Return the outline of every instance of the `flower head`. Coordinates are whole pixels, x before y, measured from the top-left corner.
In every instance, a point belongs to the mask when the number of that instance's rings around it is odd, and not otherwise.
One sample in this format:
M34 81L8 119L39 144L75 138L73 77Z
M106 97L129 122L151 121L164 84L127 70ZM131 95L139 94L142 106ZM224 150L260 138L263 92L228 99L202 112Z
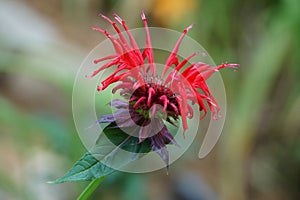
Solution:
M181 61L179 61L178 52L180 45L188 31L192 28L192 25L188 26L183 32L174 47L164 66L162 74L157 74L157 66L154 61L153 50L151 44L150 33L144 12L141 16L144 23L146 38L145 48L140 50L133 36L127 27L125 21L115 14L114 17L117 22L121 24L125 32L122 32L116 22L101 14L99 15L110 23L117 32L117 36L113 36L108 32L97 27L93 27L93 29L103 34L110 40L113 45L115 52L114 54L95 60L95 64L108 60L108 62L93 72L89 77L93 77L103 70L116 66L115 71L102 81L100 86L96 89L100 92L112 84L117 83L111 92L115 93L118 89L126 101L115 99L109 105L118 109L114 114L101 117L98 123L115 122L119 128L132 128L131 132L135 133L139 139L139 143L148 141L153 151L157 152L168 166L169 155L166 144L176 144L174 138L167 128L165 122L175 125L175 122L181 119L184 131L183 136L188 127L187 118L192 118L194 114L191 104L199 104L200 113L202 111L201 120L210 109L213 119L218 119L218 113L220 109L217 102L205 81L215 72L228 67L235 68L240 65L226 63L214 67L202 62L189 64L190 59L198 54L194 53Z

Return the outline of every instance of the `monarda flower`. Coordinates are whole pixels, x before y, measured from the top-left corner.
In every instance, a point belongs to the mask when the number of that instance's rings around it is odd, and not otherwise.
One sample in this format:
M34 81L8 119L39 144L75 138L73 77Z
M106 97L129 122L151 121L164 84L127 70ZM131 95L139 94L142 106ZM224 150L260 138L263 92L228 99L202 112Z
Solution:
M118 33L114 36L102 29L94 26L93 30L97 31L103 34L110 40L114 47L115 53L111 55L95 60L95 65L108 59L108 62L93 72L89 77L93 77L103 70L116 66L115 70L101 82L97 89L100 93L112 84L116 84L112 91L114 93L119 90L120 94L125 100L116 99L110 102L110 106L117 108L117 111L111 115L102 116L99 120L99 123L114 123L116 127L127 131L126 132L139 138L137 144L144 142L148 142L152 150L158 153L168 167L169 155L166 144L176 144L173 135L169 132L165 123L169 123L175 126L177 121L181 120L183 128L183 137L188 127L187 118L193 118L194 112L191 105L198 104L202 119L207 113L209 109L214 120L218 118L219 107L217 102L213 95L210 91L206 81L213 73L218 71L223 68L235 68L240 65L227 63L216 66L212 66L201 62L189 64L189 60L198 54L194 53L181 61L180 62L177 54L181 43L187 33L192 27L192 25L185 29L175 45L165 64L161 74L157 74L157 66L154 61L153 50L151 44L150 33L144 12L141 16L144 23L146 38L145 49L140 49L130 31L126 25L125 21L115 14L114 17L116 22L112 20L105 16L100 14L100 16L110 23ZM124 32L122 32L116 21L123 27Z

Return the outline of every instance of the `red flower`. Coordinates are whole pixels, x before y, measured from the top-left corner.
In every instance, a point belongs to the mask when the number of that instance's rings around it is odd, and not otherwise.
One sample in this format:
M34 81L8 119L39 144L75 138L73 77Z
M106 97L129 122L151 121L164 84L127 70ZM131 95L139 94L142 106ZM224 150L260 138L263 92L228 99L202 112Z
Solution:
M151 121L155 121L155 126L162 123L161 129L154 135L149 134L154 130L142 128L138 131L139 137L139 142L146 140L151 143L152 149L158 153L168 165L168 153L165 145L171 143L175 143L173 137L169 132L164 124L162 119L156 116L156 112L165 113L165 121L172 123L181 117L184 132L188 129L187 118L193 118L193 110L190 104L198 103L202 113L201 120L210 109L213 119L218 118L219 107L217 102L210 91L206 81L213 73L227 67L235 68L239 66L238 64L231 64L227 63L213 67L207 64L200 62L186 66L191 58L196 56L197 52L191 55L180 62L177 54L181 43L187 33L192 27L192 25L186 28L179 39L166 62L162 75L158 76L152 50L149 30L146 19L145 14L142 12L142 19L144 23L146 35L146 46L143 50L139 49L135 40L126 25L125 21L115 14L116 21L120 23L129 39L128 41L123 33L114 21L103 15L99 14L113 26L117 33L117 37L114 37L106 31L94 26L93 29L107 36L113 44L116 53L93 61L96 64L105 60L110 60L109 62L92 73L91 77L95 76L101 71L113 66L117 66L116 70L102 82L97 91L102 91L112 84L118 82L113 91L113 93L119 90L121 95L128 99L128 103L118 100L111 103L114 107L121 109L113 115L103 116L99 121L100 123L107 122L118 122L118 126L132 126L136 124L142 127L146 127ZM128 122L128 116L124 117L123 111L130 112L131 123Z

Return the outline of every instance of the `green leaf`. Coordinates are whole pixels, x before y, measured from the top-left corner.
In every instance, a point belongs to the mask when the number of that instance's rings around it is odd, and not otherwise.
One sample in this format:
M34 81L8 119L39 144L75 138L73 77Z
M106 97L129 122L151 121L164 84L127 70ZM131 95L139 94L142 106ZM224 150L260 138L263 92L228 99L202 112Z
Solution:
M85 180L89 181L103 177L108 175L128 164L133 161L137 160L151 150L149 142L146 139L143 143L138 143L138 138L128 135L119 128L115 123L111 123L102 131L105 133L100 135L94 147L88 152L84 154L64 176L50 183L60 183L74 181Z
M111 124L107 126L104 130L104 133L107 137L114 145L118 146L124 150L129 152L138 153L147 153L151 151L151 149L150 145L148 141L145 141L141 143L139 143L139 138L131 136L127 136L129 135L121 130L125 130L127 131L126 132L131 132L133 131L128 129L128 130L125 129L127 128L119 129L115 123L111 123ZM100 144L102 140L100 136L96 144ZM127 140L123 145L121 144L126 140Z

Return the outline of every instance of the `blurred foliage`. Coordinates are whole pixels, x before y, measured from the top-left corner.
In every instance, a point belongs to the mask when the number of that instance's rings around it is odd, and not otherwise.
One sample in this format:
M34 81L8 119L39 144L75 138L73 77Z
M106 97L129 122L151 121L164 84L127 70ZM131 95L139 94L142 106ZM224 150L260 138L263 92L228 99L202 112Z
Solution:
M21 1L1 1L0 6L0 131L0 199L74 199L87 183L64 184L56 186L45 184L61 175L84 153L84 148L79 139L73 122L71 100L73 82L80 63L90 50L104 38L91 31L89 27L96 24L104 28L108 26L96 17L98 13L118 13L128 21L128 26L132 28L141 26L139 18L141 9L146 11L152 26L162 26L180 31L191 23L196 24L189 34L203 45L218 64L225 61L240 63L241 67L238 72L222 71L228 99L228 112L225 130L217 147L206 159L200 161L195 157L187 155L171 166L170 176L166 176L164 171L155 172L150 175L134 175L119 173L107 179L94 195L93 199L207 199L197 195L187 195L180 184L176 185L182 178L175 173L191 173L196 178L201 176L220 199L300 199L300 139L299 135L300 85L299 79L300 73L300 25L300 0L243 0L200 0L136 0L120 1L92 0L82 1L78 0L50 1L25 0ZM191 179L186 178L186 185L196 185ZM193 148L197 149L199 144L194 144Z

